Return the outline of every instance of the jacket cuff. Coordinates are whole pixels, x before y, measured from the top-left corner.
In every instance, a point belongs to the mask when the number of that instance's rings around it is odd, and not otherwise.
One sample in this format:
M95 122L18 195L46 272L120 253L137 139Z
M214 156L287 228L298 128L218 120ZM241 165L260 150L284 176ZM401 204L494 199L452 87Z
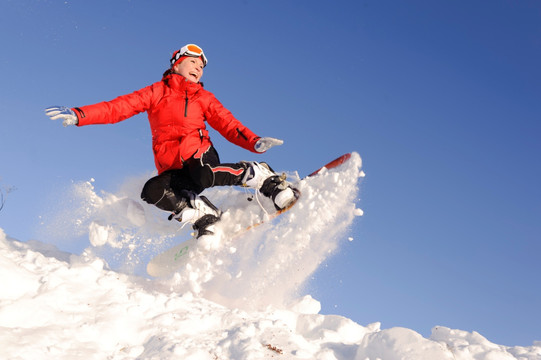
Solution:
M79 126L81 125L81 119L85 118L86 116L83 110L78 107L74 107L74 108L70 109L76 114L78 121L76 125Z

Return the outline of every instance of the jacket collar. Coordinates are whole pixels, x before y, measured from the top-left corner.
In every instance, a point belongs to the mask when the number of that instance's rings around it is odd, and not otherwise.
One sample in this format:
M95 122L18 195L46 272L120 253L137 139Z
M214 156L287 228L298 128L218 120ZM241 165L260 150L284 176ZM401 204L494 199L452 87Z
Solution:
M162 80L169 87L174 90L183 92L188 91L188 93L194 93L200 90L203 86L203 82L195 83L191 82L181 75L176 73L169 72L169 73L166 72Z

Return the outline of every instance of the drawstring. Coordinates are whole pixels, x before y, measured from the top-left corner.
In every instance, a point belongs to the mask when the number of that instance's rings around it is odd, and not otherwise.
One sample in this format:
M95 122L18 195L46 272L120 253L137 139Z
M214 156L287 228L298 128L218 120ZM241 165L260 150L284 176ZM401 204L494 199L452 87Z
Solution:
M255 190L255 195L257 202L266 215L269 216L269 214L263 206L260 201L259 198L258 194L260 194L259 188Z
M267 216L271 216L270 215L266 209L265 209L260 200L259 194L261 194L262 193L258 190L260 189L255 189L255 194L251 194L249 195L247 199L248 201L252 201L255 195L255 198L258 204L263 211ZM246 193L248 194L248 191L246 187L243 187Z

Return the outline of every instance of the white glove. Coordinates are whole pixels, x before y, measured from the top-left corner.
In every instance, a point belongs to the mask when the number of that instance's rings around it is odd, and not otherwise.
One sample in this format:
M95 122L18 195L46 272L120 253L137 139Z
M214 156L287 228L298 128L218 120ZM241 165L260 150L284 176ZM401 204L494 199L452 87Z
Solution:
M70 108L63 106L52 106L45 109L45 114L51 118L51 120L63 119L63 126L65 127L71 125L78 125L78 119L76 115Z
M269 137L262 137L264 138L260 138L256 143L254 148L257 152L261 153L265 152L274 146L281 145L283 144L283 140L281 140Z

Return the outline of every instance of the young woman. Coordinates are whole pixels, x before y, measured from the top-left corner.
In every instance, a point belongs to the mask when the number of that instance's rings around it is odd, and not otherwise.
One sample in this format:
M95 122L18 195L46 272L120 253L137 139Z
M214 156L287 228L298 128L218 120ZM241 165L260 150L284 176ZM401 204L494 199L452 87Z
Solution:
M262 153L284 141L273 138L258 136L239 121L216 98L212 93L204 89L201 80L207 59L202 49L194 44L188 44L175 52L170 61L171 66L163 75L162 80L130 94L120 96L112 100L91 105L71 108L60 106L49 107L44 111L52 120L63 119L63 126L73 125L110 124L119 122L142 112L147 112L152 134L152 146L158 175L147 181L143 188L141 196L143 200L171 213L169 218L192 223L198 236L212 234L212 226L219 220L221 213L206 197L198 195L205 189L213 186L238 185L251 187L272 199L277 209L286 208L295 198L295 193L285 179L276 174L267 164L255 162L220 163L219 157L210 139L206 126L206 122L232 143L256 153Z

